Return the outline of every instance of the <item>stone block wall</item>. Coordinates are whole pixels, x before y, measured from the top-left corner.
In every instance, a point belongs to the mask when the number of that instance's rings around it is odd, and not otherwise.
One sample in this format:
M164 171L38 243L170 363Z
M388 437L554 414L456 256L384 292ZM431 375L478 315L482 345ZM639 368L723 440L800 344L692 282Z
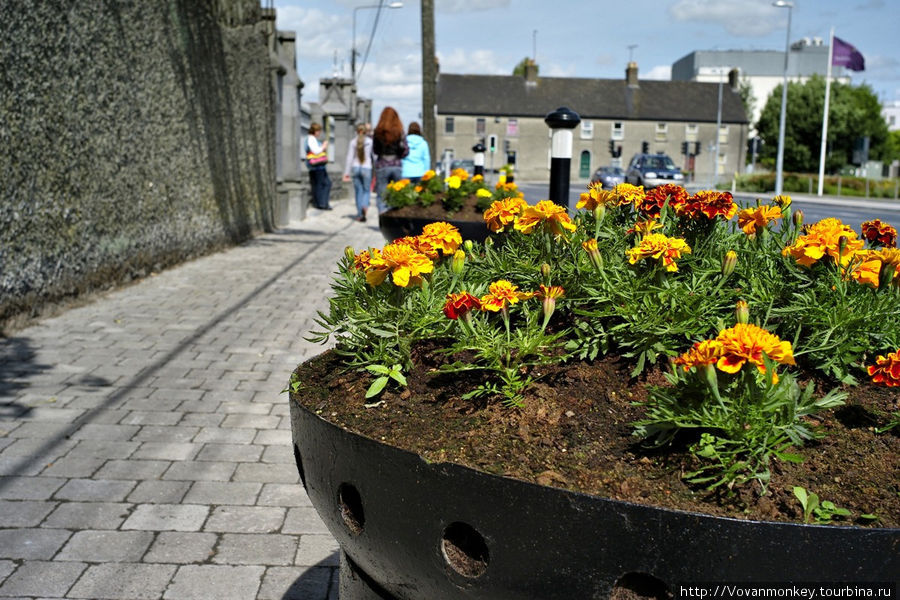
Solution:
M25 0L0 4L0 324L14 315L37 311L43 304L126 280L245 239L273 225L275 174L273 96L268 48L258 0L180 0L73 2L66 0Z

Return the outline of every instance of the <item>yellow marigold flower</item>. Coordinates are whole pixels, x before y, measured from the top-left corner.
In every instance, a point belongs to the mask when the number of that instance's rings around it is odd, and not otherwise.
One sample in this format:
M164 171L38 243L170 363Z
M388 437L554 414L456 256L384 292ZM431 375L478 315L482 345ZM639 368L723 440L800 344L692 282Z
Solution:
M764 329L752 324L737 323L734 327L721 331L715 340L720 344L722 348L720 357L717 362L717 368L728 373L736 373L748 362L756 367L762 373L766 373L763 354L768 355L770 359L781 364L795 365L791 344L787 341L781 341L778 337Z
M576 231L576 226L571 220L566 211L565 207L560 206L549 200L543 200L534 206L526 206L514 226L516 230L526 234L531 233L536 226L540 225L555 235L563 235L566 231Z
M603 258L599 251L597 240L592 238L581 243L595 269L599 271L603 269Z
M380 259L380 251L376 249L372 248L371 251L367 250L362 251L354 257L353 270L366 271L370 268L373 256Z
M836 218L827 218L809 227L807 233L798 237L794 244L784 248L782 252L783 256L792 256L801 266L810 267L827 255L843 267L847 266L856 251L862 250L864 242L857 239L857 234L849 227ZM847 239L842 249L841 238Z
M664 234L652 233L643 238L638 246L626 251L630 264L636 264L639 260L651 258L657 260L669 271L674 272L679 270L674 260L680 258L682 254L691 254L691 249L683 239L666 237Z
M629 233L636 233L643 236L649 234L658 229L660 229L664 226L652 219L641 221L636 222L634 226L626 232Z
M535 295L542 300L542 308L545 318L545 322L549 320L555 310L556 303L556 299L564 296L564 288L561 286L548 286L541 284L538 291Z
M784 209L791 205L793 199L788 195L778 195L773 198L773 203L779 207Z
M384 281L388 273L391 272L394 285L401 287L406 287L410 285L419 285L422 281L421 274L433 272L433 263L428 257L407 245L394 243L384 247L379 257L373 256L370 261L370 267L366 274L367 283L373 286L378 286Z
M705 340L703 341L694 343L690 350L673 360L675 365L681 365L686 372L694 367L709 365L714 364L722 357L723 347L721 343L715 340Z
M471 181L476 183L481 182L483 182L484 178L482 174L475 174L471 179Z
M388 184L388 187L393 191L400 191L407 187L410 183L409 179L404 178L393 182Z
M394 241L394 244L400 244L405 245L422 254L426 255L429 259L433 260L437 259L439 255L438 250L431 239L424 236L407 236Z
M619 206L626 204L632 204L636 206L645 198L645 191L643 186L635 186L631 184L624 183L616 186L612 189L608 190L611 196L614 200L605 204L612 204Z
M517 291L519 287L506 280L499 280L489 285L489 293L481 298L481 306L482 310L494 312L499 312L508 306L533 297L532 293L523 292Z
M738 258L736 252L732 250L728 250L723 258L721 270L722 274L726 277L730 276L734 272L735 266L736 268Z
M427 240L437 249L441 250L444 255L452 255L462 243L462 237L457 227L445 222L436 222L425 225L421 236Z
M476 196L479 197L490 197L493 195L491 191L487 189L483 188L479 188L476 192Z
M759 229L765 228L770 222L782 218L782 212L780 206L770 206L764 205L756 208L749 208L741 210L738 215L738 224L745 234L750 235L755 235Z
M446 179L446 183L449 189L457 189L460 187L462 180L458 175L452 175Z
M890 387L900 387L900 348L896 352L892 352L885 356L879 355L876 359L876 364L867 367L867 371L873 383Z
M485 211L483 217L488 228L494 232L501 232L505 230L507 226L514 224L516 220L527 205L525 201L517 196L510 198L506 198L493 202L491 206Z
M427 170L422 176L420 180L421 181L426 182L430 180L435 177L436 173L434 170Z

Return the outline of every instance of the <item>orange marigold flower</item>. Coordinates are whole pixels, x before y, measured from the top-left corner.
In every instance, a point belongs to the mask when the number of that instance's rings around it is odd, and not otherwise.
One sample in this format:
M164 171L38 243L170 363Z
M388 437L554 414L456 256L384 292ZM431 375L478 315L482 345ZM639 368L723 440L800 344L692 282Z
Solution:
M475 174L471 179L472 182L483 182L484 178L482 174Z
M872 244L887 247L896 247L897 243L897 230L892 226L877 219L862 222L861 227L863 237Z
M859 283L869 285L875 288L879 288L879 279L882 263L876 252L869 250L863 250L855 252L850 262L850 277Z
M731 219L737 211L737 207L730 192L707 190L698 192L687 199L685 203L676 208L676 214L693 219L704 217L710 220L720 216L727 220Z
M593 266L598 270L603 270L603 258L599 251L597 240L592 238L581 243L588 256Z
M527 205L525 201L517 196L496 201L485 211L483 216L486 224L491 231L496 232L501 232L505 230L507 226L514 224L516 220Z
M371 260L373 256L380 259L380 250L372 248L371 250L366 250L362 251L354 257L353 269L359 271L367 271L371 266Z
M406 287L410 285L418 285L422 283L421 274L433 272L433 263L428 257L405 244L394 243L384 247L379 256L372 256L369 263L369 268L366 272L366 278L368 285L377 286L384 282L388 273L392 273L392 282L399 287Z
M559 298L564 296L564 288L561 286L548 286L541 284L539 287L539 291L534 294L540 299Z
M792 256L801 266L810 267L827 255L842 266L846 267L855 253L863 248L863 241L858 239L856 233L849 227L836 218L826 218L809 227L806 234L798 237L794 244L785 247L782 251L783 256ZM841 238L847 239L842 249Z
M779 207L784 209L791 205L793 199L788 195L778 195L773 198L773 203Z
M481 298L481 309L486 311L497 312L503 310L508 306L533 297L532 293L523 292L517 291L519 287L506 280L499 280L489 285L489 293Z
M430 238L423 236L407 236L394 241L395 244L400 244L408 246L420 253L426 255L429 259L434 260L438 258L439 254L438 249Z
M717 362L717 367L724 372L737 373L746 362L755 365L760 372L765 373L765 365L763 359L763 354L768 355L770 359L781 364L795 365L791 344L787 341L781 341L778 337L764 329L752 324L738 323L733 327L720 332L715 340L722 345L722 352Z
M890 387L900 387L900 348L895 352L888 353L886 357L881 355L877 356L875 365L868 366L867 371L873 383Z
M662 208L668 200L668 205L676 210L688 200L688 193L682 186L675 184L665 184L647 191L643 198L638 199L635 203L636 210L647 218L654 219L659 218Z
M468 180L469 176L468 171L462 168L456 168L451 172L451 176L457 177L460 181L464 181Z
M443 311L446 317L454 320L464 316L472 310L476 310L481 308L481 300L465 291L459 293L451 293L447 295L447 300L443 308Z
M549 200L543 200L534 206L526 206L515 223L514 228L519 231L526 234L531 233L536 226L540 225L546 230L556 235L563 235L566 230L575 232L576 226L568 215L565 207L560 206Z
M628 234L636 233L640 235L647 235L658 229L662 229L663 225L652 219L636 222L634 226L627 231Z
M444 255L452 255L462 243L462 237L457 227L445 222L435 222L427 224L423 228L423 232L420 237L426 240L436 249L441 250Z
M420 180L420 181L425 182L429 181L430 180L436 176L436 172L433 170L427 170L422 176Z
M411 183L409 179L405 178L389 183L388 184L388 188L392 191L396 191L394 192L400 191L407 187Z
M681 365L686 372L694 367L715 364L722 357L723 348L722 344L716 340L706 340L694 343L690 350L673 360L675 365Z
M626 204L631 204L636 206L642 202L645 195L644 186L637 186L630 184L625 183L617 185L608 191L610 200L604 204L615 206L620 206Z
M691 254L691 249L683 239L666 237L664 234L652 233L642 238L638 246L626 251L630 264L636 264L639 260L651 258L657 260L669 271L674 272L678 270L675 260L680 258L682 254Z
M765 228L770 222L782 218L782 209L778 206L770 206L764 205L756 208L749 208L741 210L738 215L738 224L745 234L750 235L755 235L759 229Z

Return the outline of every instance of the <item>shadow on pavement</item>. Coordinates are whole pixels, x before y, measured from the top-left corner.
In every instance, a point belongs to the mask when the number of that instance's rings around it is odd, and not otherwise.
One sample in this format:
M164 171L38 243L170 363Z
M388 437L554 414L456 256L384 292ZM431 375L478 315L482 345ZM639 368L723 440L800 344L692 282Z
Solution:
M327 600L331 598L337 598L337 589L338 585L337 578L333 576L338 572L338 560L339 552L335 551L327 558L322 560L314 566L309 568L297 579L291 585L285 592L280 600Z

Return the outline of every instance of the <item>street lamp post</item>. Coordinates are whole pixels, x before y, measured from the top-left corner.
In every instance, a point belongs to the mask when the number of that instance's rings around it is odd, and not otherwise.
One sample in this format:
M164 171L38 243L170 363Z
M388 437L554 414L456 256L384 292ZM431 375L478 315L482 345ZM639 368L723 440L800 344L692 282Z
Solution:
M783 85L779 124L779 133L776 164L775 195L781 195L783 190L783 171L784 145L786 121L786 111L788 80L788 65L790 46L791 19L794 3L786 0L778 0L772 4L777 7L788 8L788 13L786 43L784 63Z
M355 34L356 30L356 21L357 11L364 9L371 9L380 8L382 4L378 4L374 5L368 5L355 7L353 11L351 49L351 72L353 80L356 81L356 57L357 53L356 46L356 38ZM395 9L403 7L403 2L399 1L389 3L385 6L386 8Z

